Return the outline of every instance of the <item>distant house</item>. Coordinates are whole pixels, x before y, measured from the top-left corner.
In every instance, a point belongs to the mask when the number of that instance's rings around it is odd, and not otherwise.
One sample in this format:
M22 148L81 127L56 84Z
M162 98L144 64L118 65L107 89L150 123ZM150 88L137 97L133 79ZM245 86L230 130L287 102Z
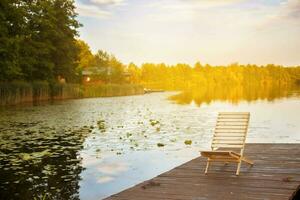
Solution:
M59 75L57 77L57 81L62 84L65 84L66 82L65 78L63 76Z
M110 68L102 68L90 67L92 68L87 68L82 71L83 81L85 83L103 83L106 81L102 79L104 78L102 77L109 76L112 74L112 69ZM124 71L123 74L123 76L126 82L130 82L131 73L127 71Z
M131 74L130 72L126 71L123 73L123 75L125 78L126 82L130 82Z
M89 67L91 68L87 68L82 71L83 81L84 83L93 82L102 82L104 81L99 78L99 77L104 74L106 73L106 69L105 68Z

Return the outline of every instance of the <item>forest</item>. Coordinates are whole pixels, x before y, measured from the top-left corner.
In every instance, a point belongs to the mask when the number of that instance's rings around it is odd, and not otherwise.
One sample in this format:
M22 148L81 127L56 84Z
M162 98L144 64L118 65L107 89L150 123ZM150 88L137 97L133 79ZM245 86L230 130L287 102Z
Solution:
M128 69L132 74L132 82L136 83L140 83L150 88L157 88L173 90L178 90L202 86L220 85L224 86L237 85L259 85L278 84L276 85L293 84L299 82L300 78L300 67L286 67L270 64L264 66L250 65L241 65L237 63L234 63L227 66L220 66L202 65L198 62L193 66L186 64L167 65L165 64L153 64L149 63L143 64L139 67L133 64L129 64Z
M238 84L248 85L251 84L288 84L299 82L300 78L300 66L286 67L278 65L270 64L264 66L251 64L244 65L236 63L225 66L212 66L208 64L202 64L199 62L192 66L188 64L180 63L175 65L146 63L139 66L133 63L126 65L121 62L113 55L101 50L93 54L90 49L87 43L79 39L78 29L81 25L78 21L73 0L34 0L30 1L24 0L1 0L0 6L0 82L24 81L28 82L41 81L45 81L49 83L58 81L59 77L64 78L67 83L83 83L82 71L99 69L100 73L97 78L102 80L102 83L114 83L119 84L128 83L141 84L147 88L156 88L174 90L217 84L227 85ZM124 72L129 73L129 78L125 80L124 76Z

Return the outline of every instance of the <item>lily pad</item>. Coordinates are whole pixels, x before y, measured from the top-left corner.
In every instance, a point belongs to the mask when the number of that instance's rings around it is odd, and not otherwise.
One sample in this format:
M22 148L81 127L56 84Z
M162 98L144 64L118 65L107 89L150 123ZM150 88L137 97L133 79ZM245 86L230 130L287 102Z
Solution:
M191 145L192 144L192 140L185 140L184 144L185 142L185 145Z
M151 125L154 126L160 123L158 120L155 120L151 119L149 120Z
M166 145L162 143L157 143L157 146L160 147L164 147Z

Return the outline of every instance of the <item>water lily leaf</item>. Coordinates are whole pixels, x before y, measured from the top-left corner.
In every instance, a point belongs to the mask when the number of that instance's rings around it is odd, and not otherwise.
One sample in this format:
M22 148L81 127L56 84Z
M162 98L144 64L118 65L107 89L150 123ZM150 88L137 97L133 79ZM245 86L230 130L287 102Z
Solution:
M160 123L158 120L155 120L151 119L149 120L151 125L154 126Z
M157 143L157 146L160 147L164 147L166 145L162 143Z
M191 145L192 144L192 140L185 140L185 142L183 142L187 145Z

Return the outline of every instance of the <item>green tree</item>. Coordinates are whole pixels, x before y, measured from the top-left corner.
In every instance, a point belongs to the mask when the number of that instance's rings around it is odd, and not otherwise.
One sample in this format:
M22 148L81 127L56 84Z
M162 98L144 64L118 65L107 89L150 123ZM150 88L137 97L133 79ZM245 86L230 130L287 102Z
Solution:
M22 40L22 33L24 29L24 8L21 3L16 0L2 0L0 3L0 81L8 81L16 79L21 79L23 74L20 65L20 44Z
M114 55L110 56L109 67L110 71L109 76L110 81L113 83L118 83L120 84L124 82L124 71L125 67L124 66Z
M53 19L54 32L51 38L51 42L55 48L51 53L52 60L54 61L54 69L53 69L55 77L60 76L64 76L67 80L71 81L75 80L76 72L75 70L77 66L76 60L78 60L79 49L77 48L76 41L75 37L78 36L77 28L81 27L80 26L79 22L76 20L77 14L75 11L74 0L54 0L51 7L53 14Z
M87 43L82 40L79 40L79 38L76 42L77 47L79 50L78 61L78 67L80 70L85 68L89 68L90 67L95 66L95 59L90 49L90 48Z
M75 70L78 51L76 44L77 28L81 25L77 22L74 4L74 0L45 0L41 1L37 0L4 0L0 2L0 67L0 80L4 81L8 81L16 79L24 79L29 81L36 80L46 80L50 81L56 79L58 75L65 77L68 81L73 81L76 76Z

